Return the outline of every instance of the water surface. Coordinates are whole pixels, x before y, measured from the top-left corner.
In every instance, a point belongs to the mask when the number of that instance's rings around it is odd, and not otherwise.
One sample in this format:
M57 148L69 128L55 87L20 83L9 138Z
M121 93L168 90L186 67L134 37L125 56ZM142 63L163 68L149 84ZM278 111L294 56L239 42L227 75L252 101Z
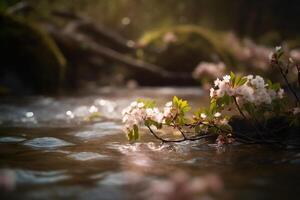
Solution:
M189 100L193 106L205 105L207 101L202 95L202 91L198 88L146 88L131 90L106 88L98 91L93 95L70 97L28 97L17 100L2 99L0 103L0 188L2 179L11 180L9 187L3 188L3 183L0 195L1 199L143 199L143 194L154 180L169 180L169 176L179 171L183 171L190 177L200 177L210 174L217 175L224 184L224 189L219 193L209 198L216 199L298 199L300 192L298 188L300 184L300 151L295 149L278 149L268 146L234 144L223 148L218 148L203 141L178 144L161 144L144 131L140 142L133 144L129 144L122 130L120 111L138 97L146 97L158 99L159 106L171 99L174 94L178 96ZM86 115L95 108L100 112L101 116L92 121L87 121Z

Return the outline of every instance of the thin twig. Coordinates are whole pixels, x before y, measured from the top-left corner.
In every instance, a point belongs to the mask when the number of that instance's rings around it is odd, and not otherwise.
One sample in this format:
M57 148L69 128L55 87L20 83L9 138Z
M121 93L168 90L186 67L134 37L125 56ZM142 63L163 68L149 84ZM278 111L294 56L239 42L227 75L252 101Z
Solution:
M245 120L248 120L248 119L242 111L239 105L238 104L238 103L235 97L233 97L235 104L239 112L243 117ZM256 133L260 136L262 140L265 140L263 136L263 134L261 134L261 132L251 120L248 121L250 122L253 128L254 128Z
M239 112L243 117L246 121L247 119L247 118L243 112L242 111L239 105L238 104L237 99L236 101L236 97L233 97L234 101L235 104Z
M184 139L187 139L187 137L183 131L179 126L178 128L177 128L179 132L180 132Z
M275 64L279 70L281 75L283 78L286 84L293 95L295 99L295 102L296 106L299 105L300 101L299 98L289 82L285 74L284 73L282 68L279 62L277 61L276 60Z
M297 64L296 66L298 74L298 78L297 76L298 80L298 88L300 85L300 66Z

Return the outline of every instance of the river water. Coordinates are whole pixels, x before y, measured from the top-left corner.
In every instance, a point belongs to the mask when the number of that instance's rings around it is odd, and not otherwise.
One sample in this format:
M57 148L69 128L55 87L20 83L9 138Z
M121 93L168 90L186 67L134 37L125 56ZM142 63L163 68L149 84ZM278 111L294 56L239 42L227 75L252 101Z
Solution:
M148 131L143 131L142 138L138 143L130 144L122 131L121 110L137 97L155 98L160 106L165 102L171 100L174 94L182 98L188 99L193 106L205 105L207 101L199 88L143 88L132 90L109 88L104 88L91 95L82 95L71 97L27 97L12 100L8 98L0 100L0 199L148 199L157 192L152 185L156 185L161 190L167 190L169 185L175 184L174 174L180 174L185 177L182 184L188 185L195 179L208 180L202 177L213 177L216 191L203 191L195 199L299 199L300 191L300 151L296 149L278 149L268 146L237 144L220 148L204 141L176 144L162 144L149 135ZM92 121L87 121L86 116L95 109L99 111L101 116Z

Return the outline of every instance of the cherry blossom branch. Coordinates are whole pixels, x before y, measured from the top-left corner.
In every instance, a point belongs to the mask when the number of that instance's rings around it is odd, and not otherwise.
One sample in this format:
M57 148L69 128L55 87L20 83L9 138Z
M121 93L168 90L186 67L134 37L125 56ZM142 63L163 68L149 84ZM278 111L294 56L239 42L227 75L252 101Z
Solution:
M238 141L247 144L272 144L276 145L276 144L280 145L284 145L285 144L279 141L275 140L256 139L248 136L246 134L235 132L235 136L234 138ZM157 139L164 143L178 143L186 141L195 141L211 137L214 137L218 135L216 134L208 134L199 136L189 137L178 139L177 140L165 139L157 135L153 129L149 126L146 126L149 130L152 135ZM216 126L211 126L218 128L223 131L228 132L228 131L222 129ZM193 126L196 124L185 124L188 126Z
M272 63L273 65L277 66L277 70L278 69L286 84L288 88L291 92L295 99L295 102L296 106L300 104L300 100L296 93L292 87L285 73L284 72L282 67L277 58L275 58L275 61L273 58Z
M201 109L194 113L193 119L186 118L187 112L191 109L187 101L178 98L174 96L173 101L166 103L162 111L156 107L155 102L151 100L147 100L139 99L131 103L128 107L124 109L122 113L125 126L125 131L129 140L137 140L139 137L139 126L145 125L154 137L164 143L173 142L194 141L215 136L217 144L223 144L230 143L236 138L241 141L248 141L248 143L256 143L281 144L280 139L275 131L270 130L265 124L260 124L262 118L256 118L256 112L263 115L267 112L273 111L272 102L277 99L280 107L280 101L283 97L284 90L278 84L274 84L270 81L266 82L261 76L257 76L250 75L242 77L231 72L230 75L224 76L222 80L218 79L214 82L215 87L210 89L210 96L212 99L209 107ZM253 128L249 134L233 131L231 124L228 123L228 116L221 117L224 107L233 105L235 104L237 110L245 122L250 123ZM154 126L159 130L165 127L170 127L182 134L177 138L165 138L150 127ZM282 74L286 79L287 83L289 83L282 67L279 66ZM241 101L237 102L239 97ZM256 133L251 135L252 131ZM192 121L187 123L184 121Z
M185 124L185 126L192 128L193 128L200 125L208 126L209 127L218 129L220 132L225 132L229 134L233 134L231 133L233 132L225 129L223 129L214 124L211 124L205 123L199 120L200 121L195 122L197 123L191 124Z

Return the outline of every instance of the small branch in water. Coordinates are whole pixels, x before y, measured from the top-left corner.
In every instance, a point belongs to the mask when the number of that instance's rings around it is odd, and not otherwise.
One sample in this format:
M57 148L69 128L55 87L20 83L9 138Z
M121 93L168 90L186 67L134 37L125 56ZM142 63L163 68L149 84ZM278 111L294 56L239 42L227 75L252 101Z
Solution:
M196 141L202 139L208 138L210 137L217 136L214 134L210 134L198 136L192 137L188 137L186 136L181 139L175 140L163 139L165 138L160 137L152 130L150 126L147 126L147 127L153 136L157 139L163 142L164 143L177 143L185 141Z
M235 134L233 134L234 138L238 141L245 144L261 144L280 145L289 145L277 140L267 140L263 138L262 139L258 139L248 136L244 133L241 133L235 132ZM185 137L175 140L177 139L171 140L173 139L165 139L156 134L154 130L149 126L146 126L154 137L159 140L163 143L178 143L186 141L195 141L203 139L217 136L217 134L207 134L198 136L188 137L182 132ZM197 124L187 124L184 126L193 127L198 125L202 123L197 122ZM232 132L227 130L223 130L220 128L216 126L211 125L211 127L215 127L219 128L220 131L224 131L232 133ZM174 128L175 127L171 126L172 127Z

